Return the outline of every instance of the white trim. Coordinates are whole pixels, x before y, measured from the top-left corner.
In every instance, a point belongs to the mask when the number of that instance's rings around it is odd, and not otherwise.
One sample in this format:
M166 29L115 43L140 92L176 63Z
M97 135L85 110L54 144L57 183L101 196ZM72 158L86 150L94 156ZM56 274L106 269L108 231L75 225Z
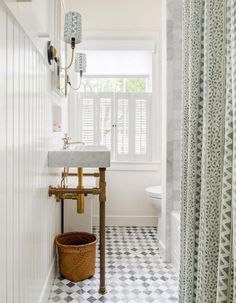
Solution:
M170 262L170 259L167 259L166 247L164 243L159 239L159 247L160 255L164 263L165 262Z
M60 0L62 6L64 11L64 13L66 13L66 9L65 0Z
M106 217L106 226L157 226L158 224L158 217L156 216L112 216L112 215ZM93 224L94 226L98 226L99 224L99 216L93 216Z
M177 274L179 273L180 267L178 266L180 266L179 262L181 262L177 259L179 258L175 258L171 259L171 262Z
M153 172L160 171L161 169L161 162L121 162L112 162L111 165L111 167L106 170L111 171L149 171Z
M54 280L56 275L56 257L54 257L52 262L47 276L42 289L40 297L38 303L47 303L53 283Z

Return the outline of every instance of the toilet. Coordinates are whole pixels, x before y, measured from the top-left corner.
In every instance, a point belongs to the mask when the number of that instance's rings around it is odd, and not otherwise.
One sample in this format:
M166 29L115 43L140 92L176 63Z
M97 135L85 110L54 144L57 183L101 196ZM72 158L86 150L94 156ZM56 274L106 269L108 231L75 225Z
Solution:
M156 209L158 217L161 215L161 205L162 195L161 186L153 186L146 188L146 192L149 203Z

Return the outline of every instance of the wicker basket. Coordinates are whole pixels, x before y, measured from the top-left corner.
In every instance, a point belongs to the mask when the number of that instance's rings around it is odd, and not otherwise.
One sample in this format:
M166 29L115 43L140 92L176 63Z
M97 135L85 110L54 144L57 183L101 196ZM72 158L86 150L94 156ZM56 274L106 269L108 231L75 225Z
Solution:
M94 275L95 271L96 242L96 235L84 232L70 232L56 236L56 244L58 248L59 254L59 271L62 276L71 281L76 282L83 280L90 277Z

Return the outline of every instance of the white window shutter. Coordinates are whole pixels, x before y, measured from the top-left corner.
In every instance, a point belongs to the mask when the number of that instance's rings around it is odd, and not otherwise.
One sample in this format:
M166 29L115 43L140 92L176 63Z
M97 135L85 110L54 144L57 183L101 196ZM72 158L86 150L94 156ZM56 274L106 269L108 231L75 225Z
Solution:
M129 137L130 117L129 119L130 113L130 102L128 97L127 99L127 94L121 94L119 93L115 99L116 113L116 150L117 158L119 159L126 158L126 160L129 154L130 150L129 145L130 135Z
M84 144L90 145L94 145L95 137L95 112L95 108L94 99L90 98L91 99L83 98L82 103L82 141L86 143Z
M146 154L147 148L147 100L143 99L142 100L138 99L136 100L135 101L135 154L139 155L140 154Z
M112 161L149 161L151 148L150 135L151 116L150 112L151 106L151 93L98 93L91 92L87 93L78 93L69 106L69 112L78 118L75 123L69 122L69 128L71 133L75 134L79 134L79 139L84 141L87 145L106 145L108 149L112 151Z
M135 121L135 149L134 153L135 153L134 157L138 160L149 160L149 156L151 151L150 132L151 116L150 112L151 104L151 94L149 93L140 93L135 95L135 118L134 116Z
M110 151L112 148L112 139L113 141L112 135L112 131L113 111L113 95L112 93L108 93L106 94L103 93L99 94L99 144L101 145L105 145Z

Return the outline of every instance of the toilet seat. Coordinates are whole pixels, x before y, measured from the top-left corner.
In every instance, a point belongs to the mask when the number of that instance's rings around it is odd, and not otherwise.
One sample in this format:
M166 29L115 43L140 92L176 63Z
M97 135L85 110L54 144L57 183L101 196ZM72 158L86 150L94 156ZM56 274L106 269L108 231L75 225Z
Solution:
M146 191L149 196L149 197L159 199L163 198L162 197L162 195L161 186L151 186L153 187L148 187L146 190Z

